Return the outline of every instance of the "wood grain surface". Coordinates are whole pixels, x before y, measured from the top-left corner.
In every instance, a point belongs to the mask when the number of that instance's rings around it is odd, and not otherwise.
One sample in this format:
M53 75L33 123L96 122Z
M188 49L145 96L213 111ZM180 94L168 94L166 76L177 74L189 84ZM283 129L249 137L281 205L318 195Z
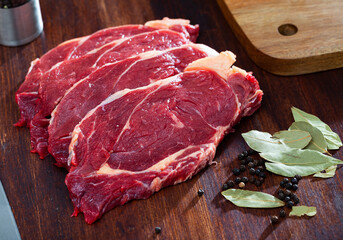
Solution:
M317 206L317 216L310 218L286 218L276 225L271 225L269 217L278 213L279 209L251 209L239 208L224 200L220 193L222 184L232 177L232 169L238 166L237 155L247 147L240 134L253 129L271 132L287 129L292 122L290 107L295 106L307 112L314 114L330 125L333 130L343 137L343 69L334 70L300 76L286 77L279 77L266 72L252 62L231 30L216 1L212 0L172 0L168 1L152 0L107 0L91 1L65 0L61 1L43 0L41 4L45 32L37 39L26 46L12 48L0 46L0 177L12 208L22 239L343 239L343 170L339 166L335 178L323 179L305 178L301 181L297 192L302 205ZM200 34L198 42L206 44L219 51L231 50L238 56L236 65L254 73L264 91L262 106L253 116L243 119L235 128L235 132L227 135L218 148L215 160L218 164L207 167L192 179L184 183L163 189L146 200L136 200L112 210L92 225L86 225L82 215L71 218L73 209L64 180L67 171L54 166L51 156L41 161L37 155L30 153L29 131L25 128L16 128L12 125L20 118L14 95L24 78L32 60L43 54L65 40L86 35L103 28L125 24L142 23L152 19L159 19L165 16L187 18L193 23L200 25ZM260 187L248 186L248 189L274 194L282 177L268 174L264 185ZM334 157L343 159L343 150L332 152ZM157 235L154 231L155 226L160 226L163 231ZM206 193L198 198L197 191L201 187Z
M324 0L299 1L279 0L247 0L243 1L231 0L217 0L229 24L232 28L239 40L244 46L249 55L256 64L270 72L281 75L293 75L316 72L336 68L343 67L343 17L342 13L343 5L343 1L339 0L334 0L330 1Z

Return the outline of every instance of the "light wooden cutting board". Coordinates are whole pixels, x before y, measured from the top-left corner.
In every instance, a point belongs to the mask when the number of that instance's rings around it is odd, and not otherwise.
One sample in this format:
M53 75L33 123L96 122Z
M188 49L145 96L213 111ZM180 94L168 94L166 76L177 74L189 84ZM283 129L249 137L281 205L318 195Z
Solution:
M279 75L295 75L316 72L331 69L343 67L343 0L234 0L217 0L229 24L253 61L262 68L272 73Z

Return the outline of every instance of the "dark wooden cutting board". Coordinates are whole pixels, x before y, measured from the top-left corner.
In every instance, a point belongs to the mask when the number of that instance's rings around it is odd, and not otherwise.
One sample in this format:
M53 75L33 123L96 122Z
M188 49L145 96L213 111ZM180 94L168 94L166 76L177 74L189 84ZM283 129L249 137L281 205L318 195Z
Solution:
M301 181L297 193L303 205L316 206L318 211L317 216L310 218L288 218L276 225L270 225L269 216L277 214L278 209L249 209L239 208L224 200L220 193L221 185L226 181L233 178L231 170L238 166L237 155L247 147L240 134L253 129L272 132L288 128L292 121L290 109L293 105L318 116L343 138L343 93L342 69L294 77L280 77L267 73L252 62L228 25L216 1L207 0L195 1L172 0L168 1L151 0L87 1L67 0L62 1L40 0L44 24L44 33L32 43L16 48L0 47L0 177L6 192L23 239L270 239L343 239L343 197L342 168L338 169L335 177L327 180L307 178ZM219 51L230 50L236 54L238 60L236 65L254 73L265 93L261 107L253 116L243 119L235 128L235 132L228 135L219 146L214 160L219 163L206 168L189 181L162 190L146 200L137 200L116 208L104 215L102 219L90 226L85 223L82 215L72 218L73 207L64 182L66 171L53 166L53 159L49 157L41 161L38 156L30 153L29 130L24 128L16 128L11 125L19 119L19 112L14 97L15 92L24 79L31 61L43 54L65 40L89 34L102 28L124 24L143 23L152 19L159 19L165 16L187 18L193 23L200 25L199 42L209 45ZM268 174L265 184L260 187L248 186L248 189L274 193L282 177ZM332 153L334 157L343 159L343 154L341 150ZM158 236L154 232L155 226L160 226L163 230ZM206 193L198 198L197 191L201 187Z

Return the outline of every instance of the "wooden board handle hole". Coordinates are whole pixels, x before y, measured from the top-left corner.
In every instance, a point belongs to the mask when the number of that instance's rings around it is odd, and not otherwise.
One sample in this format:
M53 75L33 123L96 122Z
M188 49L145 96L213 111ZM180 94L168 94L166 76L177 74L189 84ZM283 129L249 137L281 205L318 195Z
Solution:
M298 29L295 25L291 24L283 24L278 27L278 31L281 35L285 36L289 36L293 35L297 33Z

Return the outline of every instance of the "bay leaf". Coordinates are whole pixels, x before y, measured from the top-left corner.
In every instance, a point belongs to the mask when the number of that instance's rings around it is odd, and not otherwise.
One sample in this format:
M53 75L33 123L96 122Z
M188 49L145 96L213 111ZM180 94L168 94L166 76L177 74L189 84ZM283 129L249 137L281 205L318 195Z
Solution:
M310 133L312 138L312 139L308 145L307 144L306 149L310 149L315 150L322 152L327 152L327 144L324 137L323 133L320 130L308 123L303 121L298 121L300 122L293 122L289 129L292 130L302 130Z
M268 152L281 151L285 151L290 148L288 147L279 140L272 137L272 135L266 132L263 132L255 130L250 131L242 134L243 137L250 148L258 152Z
M311 114L309 114L295 107L292 107L291 109L293 116L293 117L296 122L300 121L304 121L309 123L313 126L317 128L323 133L325 140L327 143L327 148L330 150L336 150L340 148L343 145L341 140L338 134L332 131L331 128L317 117Z
M325 171L324 173L320 172L317 173L313 175L314 177L325 178L330 178L334 176L337 168L337 165L333 165L329 167L324 170Z
M343 164L343 161L337 159L323 154L317 151L308 149L302 150L291 148L289 150L281 152L277 152L261 153L258 155L271 162L266 162L265 165L267 170L276 174L288 177L292 177L296 175L306 176L314 174L323 170L335 164Z
M226 199L230 201L235 205L239 207L256 208L272 208L281 207L285 205L285 203L272 195L266 193L255 191L244 190L238 189L229 189L224 191L223 190L222 194Z
M288 146L288 147L301 149L305 147L309 144L312 139L311 135L309 132L300 130L283 130L285 131L281 131L274 133L273 137L275 137L281 140L284 144Z
M316 207L300 206L294 206L293 205L292 210L289 214L289 216L301 216L306 215L311 217L316 215L317 211L316 212Z

